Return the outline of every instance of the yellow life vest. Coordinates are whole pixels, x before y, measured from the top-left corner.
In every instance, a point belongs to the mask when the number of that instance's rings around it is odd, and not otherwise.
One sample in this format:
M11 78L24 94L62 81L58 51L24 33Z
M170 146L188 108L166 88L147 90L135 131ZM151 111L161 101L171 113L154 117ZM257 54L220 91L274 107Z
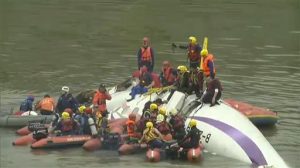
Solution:
M158 135L154 132L154 128L148 129L150 128L146 128L145 131L146 131L145 135L145 139L147 143L150 141L155 140L153 139L158 139Z

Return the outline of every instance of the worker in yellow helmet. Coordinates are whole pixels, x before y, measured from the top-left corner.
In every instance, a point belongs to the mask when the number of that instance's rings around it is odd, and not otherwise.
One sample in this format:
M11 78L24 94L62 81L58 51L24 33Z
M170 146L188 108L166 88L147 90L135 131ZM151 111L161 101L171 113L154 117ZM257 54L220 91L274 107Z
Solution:
M145 141L150 147L152 149L157 148L161 148L163 145L163 140L162 142L163 138L162 135L154 126L152 122L147 122L146 124L146 128L143 132L142 138L141 138L139 142L140 142L140 143Z
M202 49L198 43L196 37L192 36L191 36L187 39L189 39L188 48L187 47L188 53L188 57L190 69L197 69L197 68L199 65L200 60L201 56L200 58L200 53Z
M55 131L59 131L60 133L60 135L70 135L77 134L78 132L79 126L77 122L72 118L71 117L69 113L67 112L63 112L61 115L61 119L53 129Z
M175 89L172 89L170 94L168 98L166 99L169 100L170 100L173 94L176 90L184 93L187 93L189 89L189 73L187 67L183 65L179 65L177 68L178 74L177 78L175 84L174 82Z
M215 74L216 72L214 64L214 57L213 55L209 53L207 49L203 49L201 52L201 56L203 57L203 70L205 77L213 79L215 78Z
M178 150L181 151L184 149L193 148L197 148L199 146L200 134L201 136L200 131L197 127L197 121L195 119L191 119L189 123L189 128L190 128L186 136L178 143L181 148Z
M187 55L189 63L189 68L191 69L195 69L199 66L200 58L200 53L202 49L199 44L198 45L197 38L194 36L190 36L188 39L188 45L179 45L177 46L176 44L172 43L172 47L175 48L179 47L179 48L183 49L187 49L188 52Z

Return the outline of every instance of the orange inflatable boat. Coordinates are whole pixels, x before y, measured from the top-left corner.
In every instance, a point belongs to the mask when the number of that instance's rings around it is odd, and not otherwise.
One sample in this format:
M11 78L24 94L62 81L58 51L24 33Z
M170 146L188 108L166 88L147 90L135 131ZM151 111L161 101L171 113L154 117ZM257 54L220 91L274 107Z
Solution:
M122 155L127 155L134 154L139 152L144 151L147 149L147 144L138 144L135 143L131 144L125 144L121 145L119 149L118 150L119 154Z
M89 136L91 135L71 135L67 136L63 136L51 137L44 138L32 144L31 147L33 149L37 149L54 148L63 148L67 147L78 146L82 145L93 137Z
M201 160L202 155L202 151L200 146L197 148L193 148L188 150L187 153L187 157L188 161L193 162L197 162Z
M37 141L33 138L33 134L31 133L27 135L25 135L16 139L12 144L15 146L23 146L31 144Z
M146 157L147 161L152 162L159 162L160 160L161 155L160 152L161 152L160 149L154 148L156 149L148 149L148 151L146 153Z
M224 101L229 105L249 118L254 125L259 126L270 126L275 125L278 121L279 118L276 112L271 111L268 109L254 106L250 104L242 102L232 99L225 99Z

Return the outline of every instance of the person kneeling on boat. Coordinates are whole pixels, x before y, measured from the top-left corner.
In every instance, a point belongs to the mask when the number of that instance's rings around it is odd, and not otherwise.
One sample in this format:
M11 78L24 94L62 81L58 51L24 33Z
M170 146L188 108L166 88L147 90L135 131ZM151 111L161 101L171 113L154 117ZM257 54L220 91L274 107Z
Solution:
M151 149L158 148L162 148L164 144L163 141L163 137L161 133L155 128L153 127L153 123L151 122L147 122L146 124L146 128L143 132L143 134L141 140L138 142L140 143L145 141L150 147Z
M78 123L71 118L69 113L67 112L63 112L61 116L61 120L58 123L54 129L54 132L58 132L60 136L61 135L63 136L68 135L72 135L77 134L79 126L78 127Z
M186 136L178 143L180 147L179 152L183 150L183 149L196 148L199 146L200 135L200 131L197 127L197 123L195 119L191 119L191 121L189 123L189 130Z
M75 114L74 118L79 124L79 134L82 135L91 135L91 132L88 121L89 117L85 112L86 110L86 106L82 105L83 106L80 106L78 110L80 112L76 114Z
M176 109L174 109L170 111L170 115L171 117L169 121L170 125L171 125L173 130L172 133L173 138L177 140L177 141L181 141L184 138L185 134L185 127L184 129L185 118L181 115L180 115Z
M220 82L217 78L211 79L212 78L208 78L206 84L207 82L207 88L204 93L203 96L202 101L205 103L210 103L212 107L213 106L214 106L221 97L223 89Z
M136 115L133 113L132 112L129 116L127 122L126 120L126 125L128 137L128 141L126 142L131 143L137 143L139 138L141 138L141 134L137 133L136 130Z
M43 99L39 101L36 107L36 110L40 110L41 115L53 115L54 110L56 105L54 99L49 96L51 95L46 94Z
M168 141L172 140L171 129L171 127L169 123L167 122L166 121L164 115L160 114L157 115L156 123L156 127L161 134L163 135L164 139L164 140Z
M100 112L97 112L96 115L96 124L98 131L99 136L102 137L106 136L109 133L108 120L107 118L102 116Z

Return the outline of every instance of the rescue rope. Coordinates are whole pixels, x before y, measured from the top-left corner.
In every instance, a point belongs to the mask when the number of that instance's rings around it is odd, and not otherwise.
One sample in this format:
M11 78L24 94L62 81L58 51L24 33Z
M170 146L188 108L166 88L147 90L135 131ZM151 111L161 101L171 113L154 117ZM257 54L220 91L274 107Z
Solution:
M172 84L171 86L162 87L158 88L150 88L148 92L144 93L144 95L152 95L150 94L161 92L175 88Z

